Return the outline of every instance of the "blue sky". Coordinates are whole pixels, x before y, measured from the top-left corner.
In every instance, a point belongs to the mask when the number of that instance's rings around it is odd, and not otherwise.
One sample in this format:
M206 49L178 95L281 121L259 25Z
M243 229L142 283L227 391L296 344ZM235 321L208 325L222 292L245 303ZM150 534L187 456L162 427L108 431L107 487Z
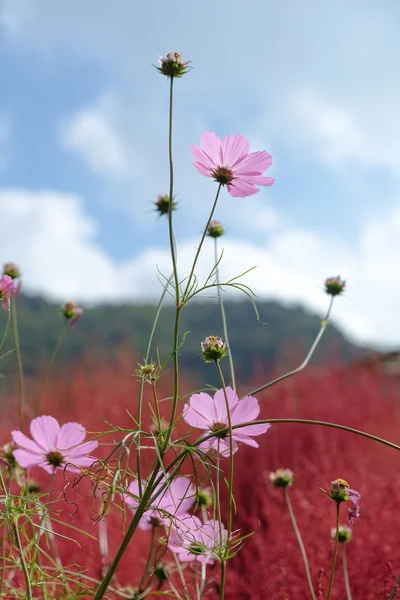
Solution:
M23 270L26 289L57 300L76 299L86 302L157 299L160 291L155 265L168 274L170 269L166 223L151 210L155 195L168 191L167 136L168 83L152 66L160 55L176 49L192 62L193 70L176 85L174 137L177 200L176 224L182 277L187 271L216 190L212 181L200 176L192 166L190 147L207 128L221 136L238 133L248 136L253 150L267 149L274 157L270 173L277 183L248 199L233 199L225 192L215 215L227 226L222 273L227 277L257 265L247 281L259 296L301 304L323 312L327 299L321 287L325 277L339 273L348 280L348 292L335 306L336 322L357 341L396 346L400 335L400 322L397 316L400 276L396 260L400 253L400 101L398 28L400 7L397 1L341 0L334 3L260 0L210 2L136 3L129 0L50 2L43 0L4 0L1 9L0 205L3 222L0 250L3 261L16 260ZM211 263L210 243L197 273L204 278Z

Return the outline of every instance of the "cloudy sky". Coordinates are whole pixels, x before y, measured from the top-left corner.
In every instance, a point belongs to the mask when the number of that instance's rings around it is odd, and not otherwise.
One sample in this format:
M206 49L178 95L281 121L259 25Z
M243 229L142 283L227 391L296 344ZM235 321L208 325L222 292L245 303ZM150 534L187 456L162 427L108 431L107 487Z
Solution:
M1 5L0 198L1 219L0 260L15 260L22 268L26 290L55 299L79 299L84 302L154 299L161 293L156 268L170 274L166 221L157 217L151 204L157 194L168 191L167 133L168 83L152 66L160 55L176 49L192 60L193 70L176 84L174 138L177 201L176 224L182 277L187 272L216 190L214 183L194 170L189 146L207 129L222 135L241 133L249 138L253 150L267 149L274 157L268 174L276 178L276 184L247 199L234 199L224 191L215 216L228 228L224 239L223 276L231 276L257 265L245 281L261 297L301 303L321 313L327 305L322 283L326 276L340 274L348 280L347 294L335 303L335 320L355 341L399 346L400 254L400 42L398 38L400 3L396 0L337 0L333 3L310 0L219 0L152 2L93 0L3 0ZM212 245L209 239L197 274L204 277L211 263Z

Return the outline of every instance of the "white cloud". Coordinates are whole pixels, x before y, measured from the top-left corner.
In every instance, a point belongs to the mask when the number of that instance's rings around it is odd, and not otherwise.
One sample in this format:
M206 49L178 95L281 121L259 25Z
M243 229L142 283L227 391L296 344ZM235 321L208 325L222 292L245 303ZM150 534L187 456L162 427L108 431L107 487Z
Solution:
M273 298L290 303L301 303L317 311L322 315L327 305L327 298L323 290L323 280L328 276L340 274L348 280L347 294L335 302L334 317L358 341L397 344L400 336L397 300L400 294L400 272L394 268L394 256L400 255L400 204L373 222L366 222L361 235L352 248L336 240L305 230L276 228L262 244L223 237L220 249L224 248L221 277L229 278L254 266L258 267L243 280L261 297ZM78 197L51 191L36 192L9 189L0 191L3 221L7 224L0 239L0 252L4 262L11 260L21 264L25 289L59 300L76 299L89 303L104 301L116 302L126 300L155 300L160 294L161 286L157 278L156 266L166 275L170 275L170 258L167 250L155 247L143 249L141 253L124 262L118 262L109 257L96 242L96 223L84 213L82 201ZM188 274L198 240L190 237L181 243L179 249L181 277ZM212 265L212 253L210 240L206 240L205 251L197 272L200 282L205 279Z
M61 140L64 147L77 153L88 165L91 169L97 173L107 174L115 176L127 176L131 170L131 162L128 148L125 147L124 142L118 134L107 110L102 104L109 104L105 99L99 106L81 110L71 118L70 122L64 124L61 128Z

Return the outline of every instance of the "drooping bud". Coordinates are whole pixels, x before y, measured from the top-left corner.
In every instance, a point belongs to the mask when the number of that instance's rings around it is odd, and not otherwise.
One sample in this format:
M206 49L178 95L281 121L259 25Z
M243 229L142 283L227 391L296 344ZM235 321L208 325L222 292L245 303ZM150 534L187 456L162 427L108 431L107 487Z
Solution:
M221 237L224 233L224 228L222 224L219 221L215 220L211 220L208 226L207 231L207 235L213 238Z
M360 515L360 510L359 506L361 497L360 493L350 488L348 483L342 479L337 479L331 482L331 488L329 492L326 491L322 488L320 488L322 492L332 500L338 504L348 500L352 502L353 506L349 510L349 524L353 524Z
M207 362L214 362L220 360L225 357L228 353L228 349L225 342L217 336L210 335L212 336L207 336L204 342L201 342L202 358Z
M160 215L164 215L169 213L170 207L170 202L169 195L158 195L156 201L155 199L156 210ZM171 209L175 210L177 206L177 203L176 203L173 198L172 202Z
M156 67L159 72L164 75L168 77L173 77L180 78L188 72L192 68L187 66L192 62L190 61L183 62L183 57L182 53L173 52L169 52L166 57L159 56L159 67Z
M3 275L8 275L12 280L16 279L20 277L20 270L18 266L14 263L13 262L9 262L4 265L3 271Z
M336 296L340 294L344 291L346 285L346 281L342 280L340 276L330 277L325 280L325 289L326 293L332 296Z
M269 474L269 478L272 483L275 487L284 488L293 484L294 480L294 474L292 470L288 469L281 468Z
M73 302L68 302L62 307L61 312L62 314L69 323L72 329L74 327L77 321L82 315L84 311L81 307L79 307Z
M338 534L338 542L341 543L346 543L352 540L352 532L351 528L344 526L339 525L338 532L334 526L331 530L331 538L336 541L337 532Z

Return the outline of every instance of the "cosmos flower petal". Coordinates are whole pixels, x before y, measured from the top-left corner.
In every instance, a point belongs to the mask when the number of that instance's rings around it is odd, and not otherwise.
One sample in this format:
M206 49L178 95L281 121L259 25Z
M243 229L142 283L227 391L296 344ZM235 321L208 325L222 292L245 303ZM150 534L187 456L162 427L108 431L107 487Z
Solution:
M233 136L229 135L222 140L221 145L222 149L223 163L230 166L234 168L237 163L242 160L248 155L249 151L249 144L247 140L244 136L240 135Z
M258 448L259 446L259 444L254 440L250 437L245 435L240 436L236 435L234 435L234 439L240 442L248 445L254 447Z
M260 407L258 401L255 397L250 396L246 396L240 400L232 410L231 415L232 424L236 424L245 423L253 420L257 418L260 412Z
M268 152L264 151L256 152L249 153L245 159L241 161L239 165L234 169L235 174L240 174L248 172L257 172L262 173L270 167L272 163L272 156Z
M26 468L30 467L37 466L42 462L44 457L43 453L35 453L30 450L20 449L16 449L12 452L17 462L21 467Z
M242 436L240 435L249 436L256 436L264 434L272 426L268 424L259 424L249 425L233 430L235 436Z
M221 142L217 135L214 133L207 131L201 135L201 148L205 154L209 157L215 167L221 165L222 159L221 146Z
M86 430L81 424L73 422L69 422L61 426L57 436L56 443L56 447L61 450L69 449L81 443L85 439L86 435Z
M245 197L253 195L259 192L259 190L254 184L243 181L239 179L235 179L230 185L227 185L227 189L229 193L232 197Z
M11 433L13 441L21 448L34 454L43 456L43 449L35 442L29 438L24 434L20 431L12 431Z
M47 452L55 451L56 447L55 444L60 428L58 421L52 416L45 415L45 416L38 417L32 420L30 426L30 431L33 438L39 446Z
M198 394L193 394L190 398L189 404L185 404L183 415L184 415L184 419L190 426L201 429L207 429L214 420L214 410L213 399L207 393L202 392Z
M67 454L71 459L90 454L92 452L98 447L98 441L94 440L85 442L74 447L68 450Z

